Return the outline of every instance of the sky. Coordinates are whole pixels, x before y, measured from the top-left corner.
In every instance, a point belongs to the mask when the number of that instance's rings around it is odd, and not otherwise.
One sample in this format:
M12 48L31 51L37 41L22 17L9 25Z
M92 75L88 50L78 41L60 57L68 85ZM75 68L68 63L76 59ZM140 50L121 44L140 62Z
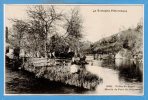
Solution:
M104 37L111 36L109 35L115 34L122 30L124 30L130 28L136 27L137 23L144 18L143 17L143 6L141 5L55 5L56 10L61 11L66 14L73 8L78 8L80 11L81 16L83 20L83 29L82 34L84 34L84 38L92 42L95 42ZM5 6L5 26L11 27L12 23L9 19L12 18L22 19L26 19L27 17L26 11L30 5L18 5L8 4L6 5ZM64 32L64 29L60 28L61 31L58 31L62 33ZM47 4L46 6L48 6Z

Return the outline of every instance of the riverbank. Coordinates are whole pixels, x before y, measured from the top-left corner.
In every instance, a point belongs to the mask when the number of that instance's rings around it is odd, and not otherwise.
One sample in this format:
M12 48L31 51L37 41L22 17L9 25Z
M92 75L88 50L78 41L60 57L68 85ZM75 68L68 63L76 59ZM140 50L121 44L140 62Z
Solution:
M47 79L43 78L36 78L36 76L34 74L27 71L21 70L14 70L11 68L6 67L5 70L6 74L5 72L5 94L69 94L73 93L71 94L76 94L80 93L83 94L87 91L89 90L83 88L79 88L77 87L64 84L65 83L51 81Z
M53 65L53 64L45 66L45 64L38 65L40 64L34 64L36 65L26 62L26 65L25 63L23 69L29 72L34 73L37 78L43 78L47 79L51 81L59 82L69 85L78 87L88 89L95 89L95 87L103 80L99 77L98 77L95 75L89 72L84 68L79 67L78 70L79 71L75 73L71 73L70 71L70 67L72 66L68 65L67 66L65 65ZM39 66L34 66L37 65Z
M119 59L121 63L118 64L118 65L114 62L115 63L111 63L109 58L109 60L93 60L93 64L94 65L87 65L85 66L86 70L87 71L103 79L103 82L99 83L94 90L86 89L79 87L70 85L60 82L51 81L48 79L36 77L34 73L28 71L20 70L10 70L6 68L5 71L5 93L8 94L49 94L47 95L54 94L83 94L90 94L103 95L110 94L126 95L133 94L138 95L144 93L141 91L143 91L142 87L143 81L137 81L138 76L142 78L143 73L141 74L137 73L137 74L133 74L134 71L137 72L139 72L134 70L138 70L139 70L137 67L140 66L142 65L136 64L137 68L134 66L132 62L123 61L122 59ZM135 86L135 88L139 88L139 90L133 91L134 90L118 91L107 91L105 90L107 85L117 86L115 85L126 86ZM125 67L127 68L122 69L120 68ZM122 74L125 72L126 70L126 74ZM89 58L91 58L93 59L93 56ZM115 67L117 67L118 66L117 70ZM11 68L11 66L8 67Z

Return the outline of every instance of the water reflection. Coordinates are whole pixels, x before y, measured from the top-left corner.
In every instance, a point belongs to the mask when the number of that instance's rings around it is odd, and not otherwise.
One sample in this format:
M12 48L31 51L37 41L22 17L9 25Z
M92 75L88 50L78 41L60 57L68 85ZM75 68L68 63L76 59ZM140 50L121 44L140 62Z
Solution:
M143 92L143 64L133 60L123 59L108 59L102 60L104 59L98 60L93 60L93 57L87 57L87 60L91 61L94 64L89 63L89 65L86 65L85 68L90 72L97 75L97 76L102 78L103 79L102 83L97 86L95 90L86 90L75 87L68 86L60 83L51 82L47 80L41 79L37 79L31 74L29 74L23 71L14 71L10 69L6 68L6 93L14 94L18 93L17 94L21 93L22 94L41 94L39 93L46 94L96 94L103 95L107 94L112 95L110 94L117 95L124 95L135 94L142 94ZM107 86L111 86L109 85L116 86L134 86L137 90L134 91L129 89L130 90L122 91L113 91L105 90Z
M142 80L143 76L143 64L138 61L134 60L126 59L106 59L102 60L98 60L98 66L104 67L115 70L119 71L119 79L121 80L125 79L124 80L128 82L128 81L130 82L137 81L142 82L143 78Z
M93 66L87 66L87 70L103 78L103 83L97 86L96 91L92 93L98 94L102 94L102 95L106 94L111 95L109 94L116 95L123 95L138 94L142 94L143 92L143 68L143 64L138 62L138 61L126 59L104 59L100 60L94 60L93 62ZM113 88L109 88L110 90L107 89L108 86L110 86ZM122 88L125 86L127 86L126 88ZM117 90L115 91L114 92L115 87ZM87 93L91 93L90 91ZM116 91L118 90L119 88L119 91ZM125 89L127 90L124 90Z
M128 82L133 82L137 81L142 82L143 80L143 72L142 74L143 71L142 66L143 68L142 63L139 63L138 61L126 59L117 59L116 61L116 65L119 69L119 78L120 80L124 80Z

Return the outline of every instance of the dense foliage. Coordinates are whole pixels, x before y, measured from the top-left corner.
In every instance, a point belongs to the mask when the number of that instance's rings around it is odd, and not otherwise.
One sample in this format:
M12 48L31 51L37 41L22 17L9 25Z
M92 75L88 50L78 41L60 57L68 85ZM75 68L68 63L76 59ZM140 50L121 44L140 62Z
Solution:
M27 14L27 18L22 20L18 19L12 19L12 23L13 25L12 29L9 33L11 34L11 37L9 37L10 43L12 45L15 47L19 47L19 48L24 50L26 55L28 55L34 57L47 57L48 55L48 53L59 52L68 52L68 50L73 52L77 53L80 51L80 47L83 42L81 42L82 34L82 21L79 10L74 8L74 9L71 10L71 13L65 14L67 13L60 12L60 10L56 10L54 6L45 6L38 5L34 6L30 6L26 12ZM66 31L64 32L66 33L61 33L58 31L59 27Z
M111 54L116 54L120 51L125 51L122 49L127 49L125 50L131 53L129 54L133 57L136 56L141 59L143 55L143 27L142 23L138 23L136 28L130 28L126 30L122 31L118 33L102 39L94 43L91 47L91 48L94 54L95 53L106 54L113 53ZM126 56L126 52L125 55L123 55L121 56Z

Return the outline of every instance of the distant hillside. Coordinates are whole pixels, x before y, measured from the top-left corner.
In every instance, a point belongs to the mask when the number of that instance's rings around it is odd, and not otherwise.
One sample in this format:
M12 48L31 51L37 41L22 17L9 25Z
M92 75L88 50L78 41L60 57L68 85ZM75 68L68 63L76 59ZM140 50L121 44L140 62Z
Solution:
M130 57L132 57L136 56L136 57L141 59L143 56L143 26L140 24L138 24L136 28L133 28L125 30L111 36L104 38L103 38L100 40L94 43L92 47L91 47L93 52L95 53L106 54L113 53L115 55L120 51L126 51L122 49L127 49L125 50L131 53ZM127 54L122 52L121 56L127 56L125 55Z

